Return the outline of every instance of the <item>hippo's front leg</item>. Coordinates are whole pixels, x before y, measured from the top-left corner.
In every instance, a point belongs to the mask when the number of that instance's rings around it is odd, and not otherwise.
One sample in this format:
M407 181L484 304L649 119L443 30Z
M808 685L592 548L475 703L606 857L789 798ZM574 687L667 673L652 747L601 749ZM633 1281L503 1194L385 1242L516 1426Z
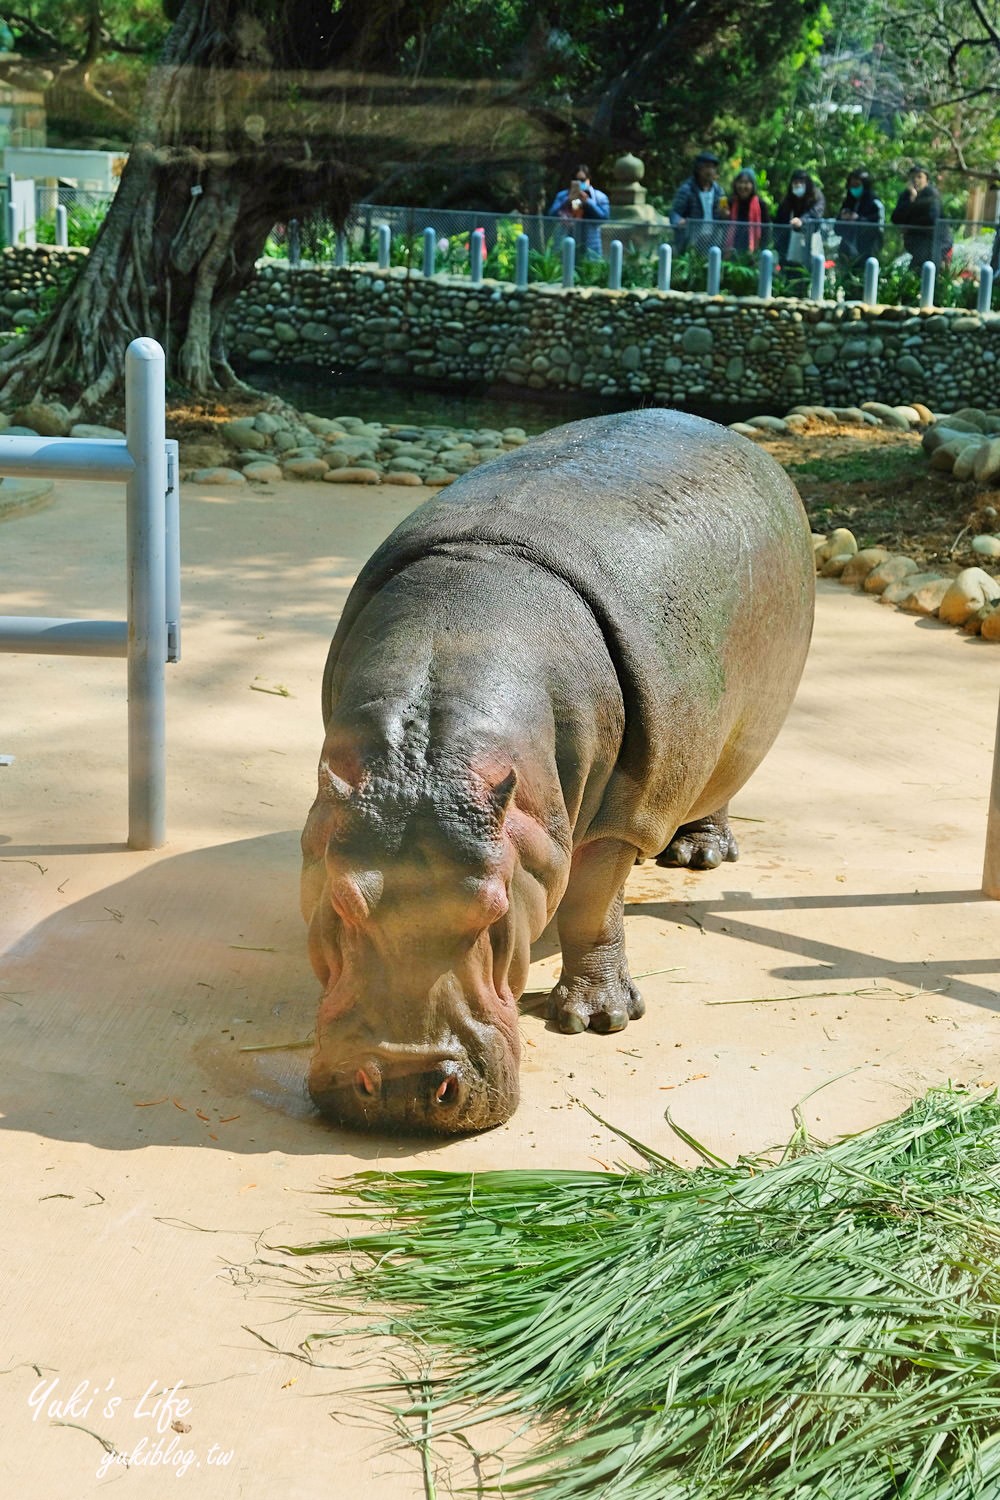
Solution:
M556 915L562 954L562 973L549 998L549 1015L564 1033L578 1033L589 1028L602 1033L624 1030L630 1020L644 1015L645 1006L629 975L624 945L623 886L637 854L634 846L615 840L601 840L583 846L575 853L569 883Z

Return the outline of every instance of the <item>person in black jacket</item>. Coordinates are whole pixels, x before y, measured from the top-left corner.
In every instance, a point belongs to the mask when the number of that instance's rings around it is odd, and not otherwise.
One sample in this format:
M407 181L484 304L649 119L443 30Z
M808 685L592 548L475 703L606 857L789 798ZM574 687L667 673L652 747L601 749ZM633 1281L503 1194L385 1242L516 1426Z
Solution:
M908 185L900 195L891 215L892 222L901 226L904 250L910 254L912 268L918 273L926 261L931 261L940 267L950 261L953 246L950 230L942 218L941 200L936 188L931 184L927 168L915 163L908 174Z
M792 173L787 190L774 215L774 248L786 276L802 289L809 276L812 254L824 252L820 228L825 212L825 201L821 190L806 170L798 169Z
M877 256L883 241L882 225L884 221L884 208L875 195L871 177L865 168L853 170L847 177L844 198L837 215L837 228L840 238L838 253L838 271L842 280L849 283L857 281L863 274L865 263L869 257Z

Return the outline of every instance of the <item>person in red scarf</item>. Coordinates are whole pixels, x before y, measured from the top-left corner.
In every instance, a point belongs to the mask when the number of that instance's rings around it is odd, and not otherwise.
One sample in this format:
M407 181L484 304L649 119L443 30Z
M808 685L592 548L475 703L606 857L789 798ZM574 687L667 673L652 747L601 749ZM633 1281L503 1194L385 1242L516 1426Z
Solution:
M742 168L733 181L729 207L730 224L726 233L725 252L727 257L748 253L754 254L770 243L770 233L771 211L765 200L759 195L755 171L750 168Z

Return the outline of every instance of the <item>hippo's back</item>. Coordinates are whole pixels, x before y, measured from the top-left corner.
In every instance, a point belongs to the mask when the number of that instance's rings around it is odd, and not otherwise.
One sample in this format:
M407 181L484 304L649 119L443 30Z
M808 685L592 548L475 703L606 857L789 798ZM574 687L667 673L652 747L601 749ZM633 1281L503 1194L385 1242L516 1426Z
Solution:
M405 519L367 563L351 593L331 648L324 684L324 717L330 716L329 683L357 616L385 582L419 558L468 545L496 550L498 567L526 559L568 583L588 605L604 636L625 700L626 731L618 768L627 786L660 787L656 803L685 801L736 734L742 747L736 759L752 771L777 732L800 675L808 643L813 604L814 574L809 528L796 490L778 465L746 439L703 419L657 407L558 427L465 476ZM660 816L652 807L633 829L638 846L649 850L672 833L673 806Z

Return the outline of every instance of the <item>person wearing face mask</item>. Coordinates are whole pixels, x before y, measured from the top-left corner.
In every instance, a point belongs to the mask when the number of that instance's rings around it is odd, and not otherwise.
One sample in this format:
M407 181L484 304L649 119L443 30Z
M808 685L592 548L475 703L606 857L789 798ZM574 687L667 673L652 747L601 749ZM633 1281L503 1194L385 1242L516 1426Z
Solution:
M602 259L600 224L610 217L610 202L607 195L594 187L590 180L590 168L582 163L576 168L568 187L557 193L549 209L549 216L573 223L579 220L579 227L572 230L588 261Z
M713 152L705 151L695 157L692 174L678 189L672 202L669 217L675 229L674 247L679 253L691 248L705 251L722 238L713 227L714 222L724 217L722 192L718 182L719 159Z
M769 243L771 212L767 203L758 193L756 173L750 168L743 168L733 180L729 212L730 225L726 233L724 253L728 256L750 253L754 254Z
M865 262L869 257L878 255L883 239L884 207L875 196L871 176L865 168L851 171L846 180L844 198L837 215L837 228L840 238L838 253L838 273L843 281L853 283L863 276Z
M820 226L825 213L825 201L822 193L808 172L798 169L792 173L787 190L775 213L775 249L782 268L788 278L798 285L796 290L800 290L809 277L811 258L814 253L824 253Z
M948 227L941 217L942 208L940 196L931 182L927 168L915 163L910 169L907 186L900 195L891 215L892 222L902 227L903 248L911 256L911 268L919 273L924 263L930 261L941 267L950 261L953 247L952 237Z

